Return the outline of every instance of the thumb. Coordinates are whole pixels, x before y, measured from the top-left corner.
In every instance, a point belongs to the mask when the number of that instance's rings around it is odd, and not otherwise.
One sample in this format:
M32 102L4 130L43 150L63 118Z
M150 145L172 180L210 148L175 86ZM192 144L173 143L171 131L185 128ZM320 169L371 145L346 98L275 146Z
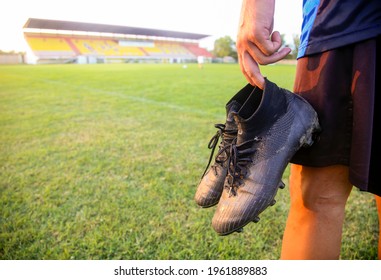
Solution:
M269 56L276 52L281 48L282 44L282 39L280 33L277 31L276 31L271 34L270 38L269 38L263 42L263 47L261 47L261 45L258 46L265 55Z

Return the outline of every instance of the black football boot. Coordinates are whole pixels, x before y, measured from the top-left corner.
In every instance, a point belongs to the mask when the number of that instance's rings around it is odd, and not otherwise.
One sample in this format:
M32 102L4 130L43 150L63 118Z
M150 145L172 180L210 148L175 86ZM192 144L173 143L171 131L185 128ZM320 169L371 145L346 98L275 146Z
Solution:
M313 145L313 133L319 130L318 118L314 109L301 97L285 89L279 87L275 84L266 79L265 89L253 88L249 97L234 117L238 127L237 141L231 145L229 164L223 192L212 221L213 228L220 235L226 235L240 230L251 221L259 221L258 215L275 202L274 198L279 187L285 187L281 180L284 171L291 158L300 147ZM261 100L259 105L257 99Z
M247 85L234 96L231 99L226 105L226 120L225 124L216 124L215 127L219 129L209 142L208 148L212 150L209 161L196 191L194 198L198 205L204 208L208 208L217 204L221 196L227 171L229 157L230 155L230 146L237 136L237 127L233 115L237 113L246 100L250 95L252 89L252 85ZM210 167L214 152L221 136L221 140L218 151L213 164Z

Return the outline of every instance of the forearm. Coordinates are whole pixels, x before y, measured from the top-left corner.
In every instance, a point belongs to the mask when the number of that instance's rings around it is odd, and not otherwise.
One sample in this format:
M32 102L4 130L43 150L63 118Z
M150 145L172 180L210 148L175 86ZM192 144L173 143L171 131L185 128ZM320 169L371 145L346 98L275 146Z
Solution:
M264 44L266 44L273 31L273 27L275 6L275 0L243 0L242 3L241 12L237 42L248 41L252 42L260 47L261 51L267 55L269 55L272 50L268 50L269 46L267 45L261 46Z
M275 7L275 0L242 0L242 5L239 25L240 27L244 26L247 21L254 21L261 22L265 25L273 26L272 20L274 15Z
M252 84L263 88L264 84L264 79L260 72L258 64L263 65L274 63L284 58L291 50L288 48L281 49L282 40L279 32L273 32L274 15L275 7L275 0L242 0L241 14L237 39L237 51L241 69L247 80Z

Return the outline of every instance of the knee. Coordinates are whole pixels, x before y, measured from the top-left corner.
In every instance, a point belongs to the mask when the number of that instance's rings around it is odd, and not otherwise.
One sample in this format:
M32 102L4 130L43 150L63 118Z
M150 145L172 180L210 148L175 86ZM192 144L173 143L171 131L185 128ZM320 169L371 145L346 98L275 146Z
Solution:
M301 208L317 213L332 212L334 209L343 211L352 188L352 186L348 180L347 167L339 166L335 166L323 168L311 168L300 166L293 166L290 182L291 199L292 203L300 209Z
M334 212L339 211L344 211L345 206L349 195L342 193L318 193L306 191L302 196L302 203L304 208L310 211L317 213L324 213L331 212L335 210Z

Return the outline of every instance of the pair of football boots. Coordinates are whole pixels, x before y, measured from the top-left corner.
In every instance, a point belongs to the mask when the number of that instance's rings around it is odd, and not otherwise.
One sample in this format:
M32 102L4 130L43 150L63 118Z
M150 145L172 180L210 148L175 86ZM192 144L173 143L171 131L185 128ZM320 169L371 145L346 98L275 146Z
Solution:
M217 208L212 221L212 226L219 235L227 235L234 232L241 232L244 226L251 222L259 222L259 216L266 208L275 204L275 197L278 189L285 186L281 179L287 165L297 150L304 146L312 146L315 133L320 130L317 114L307 101L298 95L280 87L266 79L264 90L248 84L237 93L226 105L226 123L216 125L218 131L209 144L209 148L213 150L207 166L195 194L195 200L199 206L206 208L217 204ZM210 166L219 138L222 139L216 156L212 165Z

